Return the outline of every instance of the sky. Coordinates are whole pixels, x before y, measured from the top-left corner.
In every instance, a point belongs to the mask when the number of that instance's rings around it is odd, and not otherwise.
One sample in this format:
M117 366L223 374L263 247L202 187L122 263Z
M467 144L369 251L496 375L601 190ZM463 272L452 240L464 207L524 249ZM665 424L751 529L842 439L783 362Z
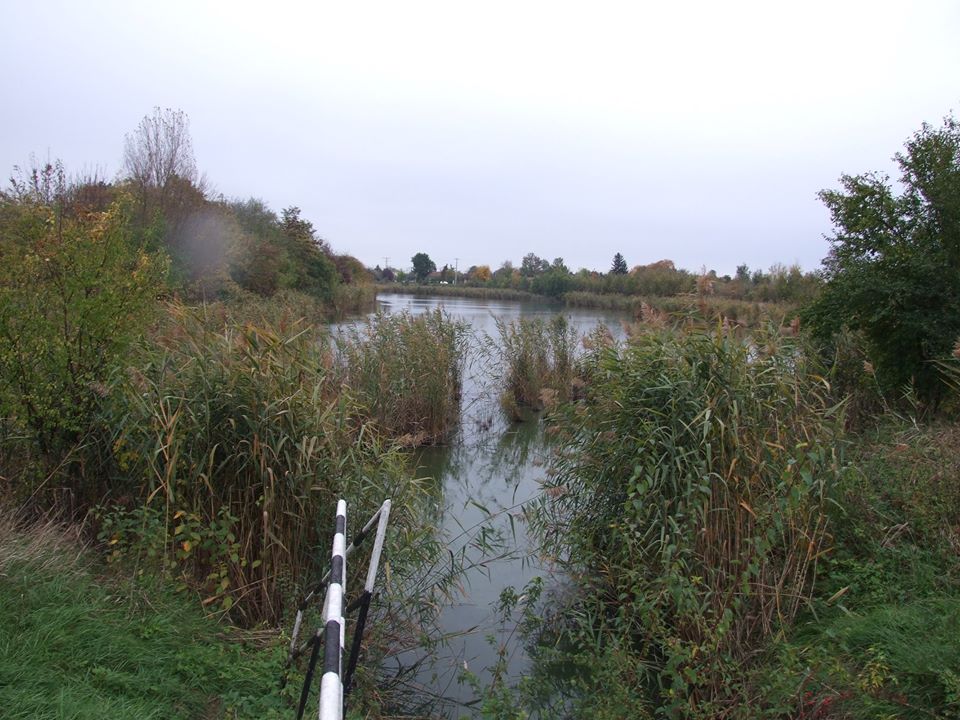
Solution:
M125 138L154 107L181 109L189 116L196 163L217 193L229 198L261 198L276 211L295 204L336 251L354 255L367 264L408 268L413 254L426 251L439 266L518 263L527 252L577 268L608 270L617 251L633 266L670 258L679 267L732 273L741 262L763 270L778 262L815 270L829 248L830 220L816 192L836 186L841 173L897 172L892 157L924 122L937 124L960 104L960 4L957 0L753 2L565 2L561 0L352 2L69 2L0 0L0 97L0 173L29 162L30 155L62 159L70 170L119 175Z

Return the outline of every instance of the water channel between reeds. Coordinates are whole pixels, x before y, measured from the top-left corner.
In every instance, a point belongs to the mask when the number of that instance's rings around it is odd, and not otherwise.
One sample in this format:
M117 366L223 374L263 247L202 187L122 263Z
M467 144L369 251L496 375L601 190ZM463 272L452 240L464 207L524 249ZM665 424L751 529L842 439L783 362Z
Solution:
M498 341L497 321L540 317L548 320L561 313L581 337L604 323L616 337L622 335L621 314L540 303L383 294L378 296L378 310L391 313L407 312L414 315L442 308L451 318L469 324L471 350L464 374L460 419L456 432L445 445L420 450L415 454L419 475L432 478L437 487L435 513L446 543L455 556L467 544L466 560L480 563L465 572L462 592L440 612L440 629L447 639L423 666L417 678L426 693L444 699L449 717L468 715L474 690L458 680L465 668L476 674L482 682L490 678L486 670L497 662L497 649L488 638L492 635L498 644L506 644L509 674L515 678L523 674L528 662L519 638L511 634L512 624L502 625L496 608L501 592L509 586L519 590L536 576L550 576L550 568L539 559L527 534L522 507L541 492L550 456L539 418L533 415L527 422L515 423L500 408L496 366L479 349L488 337Z

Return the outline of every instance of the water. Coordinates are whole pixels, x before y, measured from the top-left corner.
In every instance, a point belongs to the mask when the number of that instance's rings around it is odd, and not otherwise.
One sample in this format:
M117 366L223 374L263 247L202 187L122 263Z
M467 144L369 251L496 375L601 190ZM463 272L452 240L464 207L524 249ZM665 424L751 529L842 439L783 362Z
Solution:
M440 612L440 630L453 636L433 658L433 664L418 677L427 691L450 700L449 714L455 718L466 713L465 706L474 696L470 687L457 681L464 667L477 674L482 682L490 677L487 671L497 660L497 651L486 638L491 634L508 649L510 676L517 677L527 668L527 658L510 625L502 627L496 608L502 589L512 586L519 590L536 576L548 576L551 570L536 556L523 519L523 505L540 494L549 458L540 423L535 416L525 423L512 423L500 409L493 368L473 351L464 376L461 418L457 432L446 446L422 450L417 454L418 474L434 478L441 490L437 508L441 529L450 548L455 552L474 539L481 525L489 527L503 538L509 557L491 560L480 550L472 547L467 556L483 564L466 572L462 593ZM475 349L485 334L497 338L496 321L539 316L548 319L561 312L582 336L603 322L618 336L623 315L538 303L428 297L381 293L377 303L383 311L419 314L441 307L453 318L469 324Z

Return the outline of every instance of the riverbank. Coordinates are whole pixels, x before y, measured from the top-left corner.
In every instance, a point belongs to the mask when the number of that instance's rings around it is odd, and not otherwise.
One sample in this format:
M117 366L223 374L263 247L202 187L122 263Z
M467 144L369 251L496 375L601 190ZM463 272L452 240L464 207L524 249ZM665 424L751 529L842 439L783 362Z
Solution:
M432 284L426 285L412 284L391 283L374 285L377 293L427 296L436 297L456 297L486 300L527 301L545 302L549 300L542 296L525 291L506 288L493 288L462 285L446 285Z
M752 328L768 322L788 326L797 315L798 306L792 303L745 300L715 295L684 294L665 296L571 291L554 298L520 290L459 285L406 285L395 283L375 285L378 294L399 294L432 297L468 298L481 300L550 303L560 307L579 308L621 313L633 319L649 320L652 315L660 314L666 319L676 320L695 316L699 321L720 322Z

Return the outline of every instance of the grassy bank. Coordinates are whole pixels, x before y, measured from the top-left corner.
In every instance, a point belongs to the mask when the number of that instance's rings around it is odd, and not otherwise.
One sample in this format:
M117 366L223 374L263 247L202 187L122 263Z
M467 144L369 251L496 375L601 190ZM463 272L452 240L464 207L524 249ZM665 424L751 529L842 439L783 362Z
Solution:
M507 288L499 288L477 287L461 285L410 285L397 283L376 285L377 293L391 293L445 297L459 297L490 300L529 301L545 302L546 298L529 292Z
M821 580L812 603L789 636L774 645L747 684L776 715L815 718L960 718L960 491L955 480L960 469L960 428L940 421L925 425L887 416L879 425L852 437L852 464L844 479L833 514L834 544L822 567Z
M16 529L8 519L0 525L0 612L4 619L0 637L0 706L4 717L12 720L42 718L263 718L287 716L275 684L282 651L274 634L256 634L233 631L205 617L195 598L174 594L168 584L154 581L150 575L132 577L109 571L96 556L78 548L76 536L52 525Z

